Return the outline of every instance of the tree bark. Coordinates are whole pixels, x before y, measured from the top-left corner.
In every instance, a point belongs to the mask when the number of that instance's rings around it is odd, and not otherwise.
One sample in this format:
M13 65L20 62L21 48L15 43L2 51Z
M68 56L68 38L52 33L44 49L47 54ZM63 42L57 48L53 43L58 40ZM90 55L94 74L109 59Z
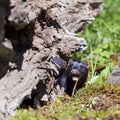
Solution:
M64 60L68 60L71 56L73 52L86 49L87 45L86 41L82 38L78 38L75 33L82 30L83 26L87 23L91 23L94 19L94 17L100 13L102 9L102 1L100 0L57 0L28 0L24 1L22 0L5 0L1 0L0 5L0 36L0 64L1 68L0 77L1 77L0 84L0 102L1 100L0 107L0 116L1 120L6 120L9 116L14 115L15 111L26 98L30 97L33 91L38 89L38 85L40 85L39 89L42 97L46 92L46 82L49 78L50 70L54 69L50 64L50 57L60 57L64 59Z

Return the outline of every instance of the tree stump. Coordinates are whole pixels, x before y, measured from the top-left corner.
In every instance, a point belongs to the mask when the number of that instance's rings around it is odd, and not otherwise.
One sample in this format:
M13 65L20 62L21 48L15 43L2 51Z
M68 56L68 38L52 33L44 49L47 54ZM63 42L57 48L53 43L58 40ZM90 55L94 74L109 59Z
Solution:
M24 100L31 96L32 92L33 92L39 88L41 92L42 97L46 92L46 82L49 78L51 69L55 69L49 64L50 58L55 57L60 57L65 60L68 60L71 56L73 52L86 49L87 45L86 41L82 38L78 38L75 33L82 30L83 26L87 23L91 23L94 19L94 17L100 13L102 9L102 1L100 0L56 0L1 0L0 3L0 65L1 69L0 74L1 79L0 82L0 116L1 120L5 120L10 116L14 115L15 111L21 104Z

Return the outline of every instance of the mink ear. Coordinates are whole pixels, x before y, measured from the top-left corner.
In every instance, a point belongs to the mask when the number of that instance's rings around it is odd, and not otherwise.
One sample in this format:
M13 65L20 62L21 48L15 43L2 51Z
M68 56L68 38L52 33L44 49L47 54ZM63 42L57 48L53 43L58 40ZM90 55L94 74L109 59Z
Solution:
M89 67L89 66L88 62L84 62L84 64L85 64L88 69Z

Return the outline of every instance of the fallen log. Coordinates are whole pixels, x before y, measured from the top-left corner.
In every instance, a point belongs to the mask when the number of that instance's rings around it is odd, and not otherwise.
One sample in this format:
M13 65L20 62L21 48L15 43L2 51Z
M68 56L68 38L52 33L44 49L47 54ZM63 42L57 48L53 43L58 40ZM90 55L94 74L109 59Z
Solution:
M91 0L50 0L52 1L44 0L13 0L6 0L6 4L3 0L1 0L0 5L0 14L1 12L0 18L2 18L0 24L0 30L3 30L0 33L0 51L3 50L3 52L0 52L0 64L1 68L0 77L1 77L0 84L0 102L1 100L0 107L0 116L1 120L5 120L10 116L14 115L15 111L21 104L24 100L31 97L33 92L39 90L42 97L47 91L46 84L49 78L50 74L50 70L55 68L49 64L50 58L55 57L60 57L65 60L68 60L75 51L84 50L88 47L85 39L77 37L75 33L82 30L83 26L87 23L91 23L94 19L94 17L100 13L102 9L102 1L98 0L95 1ZM7 24L1 24L5 22ZM6 39L6 45L4 43Z

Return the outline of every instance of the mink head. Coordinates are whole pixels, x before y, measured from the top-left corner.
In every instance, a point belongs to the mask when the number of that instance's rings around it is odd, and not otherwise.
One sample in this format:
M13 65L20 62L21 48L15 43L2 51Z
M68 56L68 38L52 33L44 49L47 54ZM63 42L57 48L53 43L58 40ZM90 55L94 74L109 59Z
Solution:
M80 79L81 77L86 75L87 77L88 71L88 64L85 62L74 61L70 61L68 69L68 76L71 76L73 81L76 81Z

